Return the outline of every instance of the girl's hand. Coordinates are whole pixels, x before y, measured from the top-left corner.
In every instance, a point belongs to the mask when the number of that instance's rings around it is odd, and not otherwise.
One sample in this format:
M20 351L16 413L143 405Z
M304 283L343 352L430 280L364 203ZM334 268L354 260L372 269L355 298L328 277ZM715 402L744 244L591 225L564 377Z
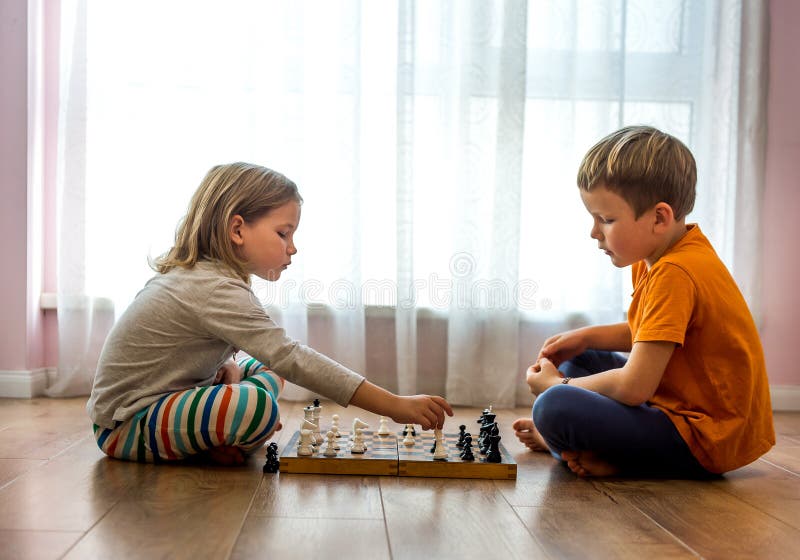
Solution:
M419 395L399 396L397 403L390 414L393 421L402 424L414 424L421 425L422 429L442 428L445 420L445 413L449 416L454 416L453 410L444 398L437 396Z
M242 370L233 360L229 360L217 371L214 384L238 384L242 378Z
M537 358L537 363L542 358L546 358L551 361L554 366L558 367L561 363L581 354L587 350L588 343L582 329L578 329L558 334L546 340L542 347Z
M562 383L563 375L559 372L554 364L546 358L540 358L537 363L529 367L527 371L527 382L533 394L537 396L552 386Z

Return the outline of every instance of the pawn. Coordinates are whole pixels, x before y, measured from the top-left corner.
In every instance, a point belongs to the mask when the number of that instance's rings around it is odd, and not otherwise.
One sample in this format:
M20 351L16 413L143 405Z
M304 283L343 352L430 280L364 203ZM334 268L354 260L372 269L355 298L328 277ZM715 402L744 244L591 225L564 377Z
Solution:
M465 436L466 434L466 425L463 424L459 426L459 436L458 440L455 446L459 448L463 448Z
M273 442L268 445L266 455L266 462L263 468L263 473L278 473L280 464L277 454L277 444Z
M339 430L339 415L337 414L333 414L332 416L332 420L330 430L334 432L336 438L342 437L341 436L341 434Z
M328 431L326 434L326 445L324 450L323 455L327 457L333 457L337 456L337 450L336 439L335 435L333 431Z
M366 452L366 446L363 439L363 428L356 428L355 435L350 451L354 454L362 454Z
M474 461L474 456L472 450L472 438L470 434L466 434L462 452L460 455L461 459L465 461Z
M404 439L402 440L402 444L408 447L412 447L415 443L413 425L407 423L404 432Z
M388 420L384 417L380 417L380 425L378 430L377 435L383 437L391 435L391 431L389 429L388 424Z

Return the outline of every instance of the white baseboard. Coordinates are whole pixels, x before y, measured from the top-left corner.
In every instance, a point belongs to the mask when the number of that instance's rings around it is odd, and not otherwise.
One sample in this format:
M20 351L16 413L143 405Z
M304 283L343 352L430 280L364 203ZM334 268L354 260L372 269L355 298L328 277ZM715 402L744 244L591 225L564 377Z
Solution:
M773 411L800 411L800 385L774 385L770 387L772 407Z
M48 368L42 368L34 370L0 370L0 397L11 398L30 398L43 396L48 383Z

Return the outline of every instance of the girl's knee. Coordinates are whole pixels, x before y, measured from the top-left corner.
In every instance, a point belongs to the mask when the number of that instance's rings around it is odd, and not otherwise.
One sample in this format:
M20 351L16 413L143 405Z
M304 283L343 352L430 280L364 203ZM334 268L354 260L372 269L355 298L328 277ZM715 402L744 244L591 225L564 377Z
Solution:
M231 427L231 444L247 444L267 438L274 432L280 421L280 416L277 398L269 391L255 384L240 384L239 389L240 393L236 403L237 412Z
M241 383L256 385L271 393L276 400L282 392L285 384L285 380L260 362L254 358L242 358L238 363L242 370L243 379Z

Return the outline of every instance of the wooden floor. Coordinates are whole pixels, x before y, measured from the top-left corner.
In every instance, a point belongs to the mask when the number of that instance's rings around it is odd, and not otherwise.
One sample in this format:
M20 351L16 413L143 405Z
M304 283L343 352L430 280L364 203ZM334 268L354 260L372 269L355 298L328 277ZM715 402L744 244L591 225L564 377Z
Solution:
M800 558L800 413L776 413L777 446L761 460L713 482L626 480L590 481L578 479L546 455L526 452L512 436L510 422L528 410L500 411L503 441L520 465L517 481L491 481L309 475L262 475L263 453L253 456L245 466L235 468L179 465L151 466L106 459L95 446L83 408L84 400L0 400L0 558L168 558L173 559L322 558L482 558ZM277 440L280 448L300 422L302 405L286 403L283 408L284 429ZM341 413L344 423L356 415L372 423L378 419L353 408L343 410L327 404L323 414ZM462 422L473 425L479 414L478 409L459 409L457 418L448 422L450 430Z

